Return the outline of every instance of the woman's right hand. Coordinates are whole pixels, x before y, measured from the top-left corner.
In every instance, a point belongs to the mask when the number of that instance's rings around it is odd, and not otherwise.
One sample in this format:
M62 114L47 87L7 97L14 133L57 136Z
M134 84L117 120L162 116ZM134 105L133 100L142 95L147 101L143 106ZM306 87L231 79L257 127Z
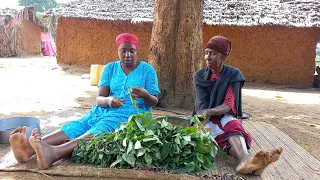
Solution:
M120 99L115 97L110 97L109 102L110 103L108 103L110 107L114 108L118 108L122 106L125 101L124 99Z
M196 114L205 116L204 119L200 119L201 122L203 126L205 126L207 122L211 119L210 109L206 109L198 111L198 113Z
M205 117L205 119L211 116L210 111L210 109L204 109L197 112L198 115L204 115Z

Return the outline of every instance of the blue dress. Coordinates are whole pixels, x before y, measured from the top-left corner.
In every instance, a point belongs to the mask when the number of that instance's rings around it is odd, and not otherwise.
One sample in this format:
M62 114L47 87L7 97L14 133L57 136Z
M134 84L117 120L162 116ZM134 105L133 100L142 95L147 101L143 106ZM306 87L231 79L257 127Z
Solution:
M153 108L147 105L142 98L138 98L136 102L138 108L138 112L133 105L128 93L131 87L140 87L145 89L152 95L157 95L161 92L159 90L157 77L155 69L149 64L143 61L141 61L137 67L133 71L127 75L124 72L121 66L121 60L108 63L104 68L98 86L110 86L110 96L126 100L121 107L117 108L105 107L101 107L95 104L90 111L87 112L81 119L68 123L60 129L71 139L77 138L87 132L96 135L111 132L118 128L120 122L127 122L130 115L140 113L151 112Z

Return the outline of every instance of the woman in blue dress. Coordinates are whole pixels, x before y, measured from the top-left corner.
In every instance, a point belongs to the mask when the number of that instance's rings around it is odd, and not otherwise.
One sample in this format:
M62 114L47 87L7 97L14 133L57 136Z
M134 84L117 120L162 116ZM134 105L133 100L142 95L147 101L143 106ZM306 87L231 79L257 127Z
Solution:
M29 139L26 138L27 131L27 127L19 127L10 133L10 143L14 153L15 157L20 164L28 161L30 157L36 154L39 169L48 169L55 162L63 158L70 156L73 150L77 145L76 139L84 138L115 131L119 126L119 122L127 122L130 115L140 113L151 112L152 108L156 105L158 101L157 96L160 92L158 86L158 82L156 73L153 67L149 64L143 61L137 61L136 59L138 44L138 39L136 35L124 33L117 36L116 41L116 45L118 49L119 61L111 62L104 67L98 87L98 93L95 104L90 111L85 114L82 118L64 125L61 129L42 137L38 134L38 130L34 129ZM133 106L132 99L136 100L137 109Z

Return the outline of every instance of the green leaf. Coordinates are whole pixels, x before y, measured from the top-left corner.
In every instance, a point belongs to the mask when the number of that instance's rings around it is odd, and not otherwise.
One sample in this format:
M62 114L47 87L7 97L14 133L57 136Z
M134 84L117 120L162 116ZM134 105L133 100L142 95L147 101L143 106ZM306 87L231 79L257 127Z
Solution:
M190 119L190 123L194 123L194 127L198 128L201 124L201 122L197 116L196 114L195 116L194 116Z
M128 123L120 123L120 130L122 130L122 131L126 128L127 124Z
M166 127L164 127L168 130L170 130L170 131L174 129L175 128L171 125L173 124L168 123Z
M120 148L116 148L110 151L108 150L105 150L105 154L108 155L116 154L114 155L116 155L120 153Z
M194 141L190 141L190 142L186 144L189 144L193 146L196 146L197 143Z
M145 148L141 148L139 149L138 149L136 154L137 156L138 157L139 157L145 154L146 150Z
M216 147L218 146L212 145L210 149L210 155L213 157L215 157L217 153L218 148Z
M165 159L168 155L170 151L169 152L170 148L170 144L168 143L164 143L162 148L161 151L161 159Z
M187 141L188 142L192 141L191 140L191 136L183 136L183 139Z
M144 158L146 163L149 165L152 163L152 158L149 153L145 153L145 154Z
M137 120L136 123L137 125L140 130L141 131L145 131L145 127L144 129L143 127Z
M193 162L189 163L186 163L186 165L182 170L181 168L182 172L186 173L193 172L195 168L195 163Z
M202 143L198 143L195 148L196 151L199 152L208 153L210 151L210 147L206 146Z
M90 149L93 145L92 143L88 144L86 147L86 151L89 151Z
M174 162L176 162L176 163L180 161L180 156L175 156L174 158Z
M168 126L168 122L164 120L162 120L161 124L161 128L164 128Z
M205 156L203 156L204 162L204 164L209 164L213 162L213 161L212 157L209 157L209 158Z
M181 142L180 148L186 147L184 146L188 144L188 143L189 142L183 139Z
M203 170L213 170L214 168L213 163L206 163L202 164L202 166Z
M145 142L154 141L158 139L155 137L151 137L153 138L146 138L141 141Z
M127 141L126 143L127 139L126 137L124 140L123 138L122 145L125 147L127 147Z
M179 154L181 151L180 147L177 145L175 145L175 154Z
M187 127L183 129L183 131L185 135L189 135L193 133L198 131L197 128L191 127Z
M145 131L144 135L147 136L155 135L153 134L155 133L151 130L146 130L148 131Z
M133 148L133 143L130 139L127 149L127 153L128 155Z
M180 138L178 137L176 137L174 141L176 144L180 144Z
M154 155L156 159L161 159L161 155L160 152L156 152Z
M110 167L111 168L115 167L115 166L123 161L122 158L120 158L118 159L111 164Z
M175 148L175 144L170 148L169 153L169 154L172 158L174 156L176 149Z
M201 172L201 167L197 166L195 166L195 168L193 172Z
M190 149L185 148L183 152L184 155L189 156L193 154Z
M100 154L99 155L99 159L103 159L104 154L102 153Z
M132 166L136 165L135 164L136 159L133 154L123 154L122 157L122 159Z
M199 162L204 163L203 155L198 153L196 155L198 161L201 161Z
M177 165L176 164L176 163L171 161L169 164L169 169L175 169Z
M143 148L141 145L140 141L136 141L134 149L138 149Z

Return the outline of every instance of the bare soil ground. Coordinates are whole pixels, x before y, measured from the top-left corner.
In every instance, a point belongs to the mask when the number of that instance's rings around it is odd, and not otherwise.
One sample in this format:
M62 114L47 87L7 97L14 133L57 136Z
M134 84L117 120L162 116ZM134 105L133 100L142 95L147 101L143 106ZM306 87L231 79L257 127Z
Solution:
M51 112L71 107L87 108L89 109L94 102L97 90L96 86L90 86L90 82L89 78L90 68L86 67L77 67L66 65L57 64L55 58L43 57L27 57L23 58L0 58L0 118L19 116L31 116L40 118ZM320 161L320 89L306 88L302 88L297 86L261 84L246 83L243 92L243 105L244 111L252 114L251 121L264 121L272 124L288 135ZM2 176L11 179L19 178L22 174L16 174L11 178L13 173ZM191 110L179 110L174 110L190 114ZM159 113L157 110L153 113Z

